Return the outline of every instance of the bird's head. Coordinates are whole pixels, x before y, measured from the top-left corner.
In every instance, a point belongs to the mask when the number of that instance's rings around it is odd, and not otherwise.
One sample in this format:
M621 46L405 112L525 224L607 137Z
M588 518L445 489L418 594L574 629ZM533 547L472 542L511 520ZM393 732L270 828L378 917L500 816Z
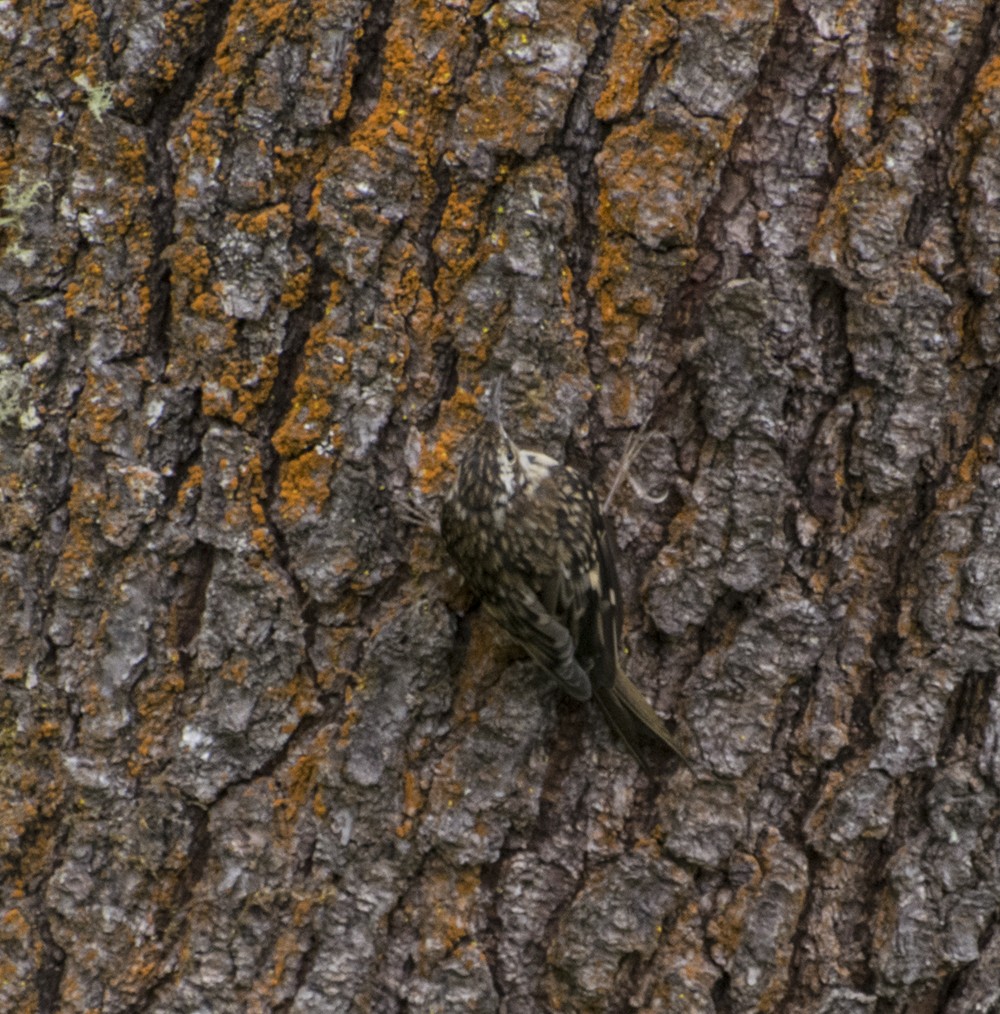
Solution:
M505 430L501 420L500 395L500 382L498 381L491 392L484 421L474 435L460 467L457 483L457 499L470 510L479 511L504 508L525 484L526 476L520 462L520 452Z

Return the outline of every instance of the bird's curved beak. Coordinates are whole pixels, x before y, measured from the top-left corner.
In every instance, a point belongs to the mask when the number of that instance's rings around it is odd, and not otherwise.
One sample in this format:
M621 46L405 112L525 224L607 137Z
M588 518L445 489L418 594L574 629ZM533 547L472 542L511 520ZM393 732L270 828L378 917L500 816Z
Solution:
M487 420L498 426L503 432L502 413L502 377L498 377L494 382L487 398L486 415Z

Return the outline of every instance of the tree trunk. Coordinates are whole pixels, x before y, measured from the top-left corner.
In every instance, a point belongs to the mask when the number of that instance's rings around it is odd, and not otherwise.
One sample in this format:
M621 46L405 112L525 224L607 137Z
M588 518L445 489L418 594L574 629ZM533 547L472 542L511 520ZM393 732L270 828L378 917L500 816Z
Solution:
M0 871L0 1009L29 1012L781 1012L785 1014L959 1014L1000 1010L1000 465L1000 11L987 0L632 0L356 0L25 2L0 8L0 559ZM503 375L508 429L520 444L574 462L608 500L620 550L630 673L692 757L690 769L656 753L644 771L589 707L563 699L471 601L428 524L477 416L482 386Z

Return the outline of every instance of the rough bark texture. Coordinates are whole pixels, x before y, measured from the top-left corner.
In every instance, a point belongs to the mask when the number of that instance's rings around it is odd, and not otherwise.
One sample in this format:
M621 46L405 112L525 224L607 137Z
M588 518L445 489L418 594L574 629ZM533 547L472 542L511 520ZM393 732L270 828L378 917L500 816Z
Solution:
M396 0L28 0L0 6L0 606L0 1009L29 1012L605 1011L962 1014L1000 1010L1000 464L1000 14L995 0ZM431 512L475 417L478 385L506 373L507 425L522 444L574 460L604 492L643 423L640 451L613 502L628 612L629 669L694 757L693 771L665 759L646 775L589 709L562 700L469 602L432 533L406 518L406 499Z

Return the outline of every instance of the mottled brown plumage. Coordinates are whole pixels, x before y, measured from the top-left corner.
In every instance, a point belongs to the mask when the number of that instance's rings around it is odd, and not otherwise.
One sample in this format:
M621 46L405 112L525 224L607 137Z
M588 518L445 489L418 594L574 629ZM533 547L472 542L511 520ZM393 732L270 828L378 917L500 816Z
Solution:
M565 692L577 700L595 699L614 730L637 757L640 737L645 733L683 757L657 715L622 671L620 660L622 608L612 542L592 489L577 471L543 454L519 450L508 437L495 410L473 436L442 510L441 529L444 542L471 588L489 612L556 681Z

